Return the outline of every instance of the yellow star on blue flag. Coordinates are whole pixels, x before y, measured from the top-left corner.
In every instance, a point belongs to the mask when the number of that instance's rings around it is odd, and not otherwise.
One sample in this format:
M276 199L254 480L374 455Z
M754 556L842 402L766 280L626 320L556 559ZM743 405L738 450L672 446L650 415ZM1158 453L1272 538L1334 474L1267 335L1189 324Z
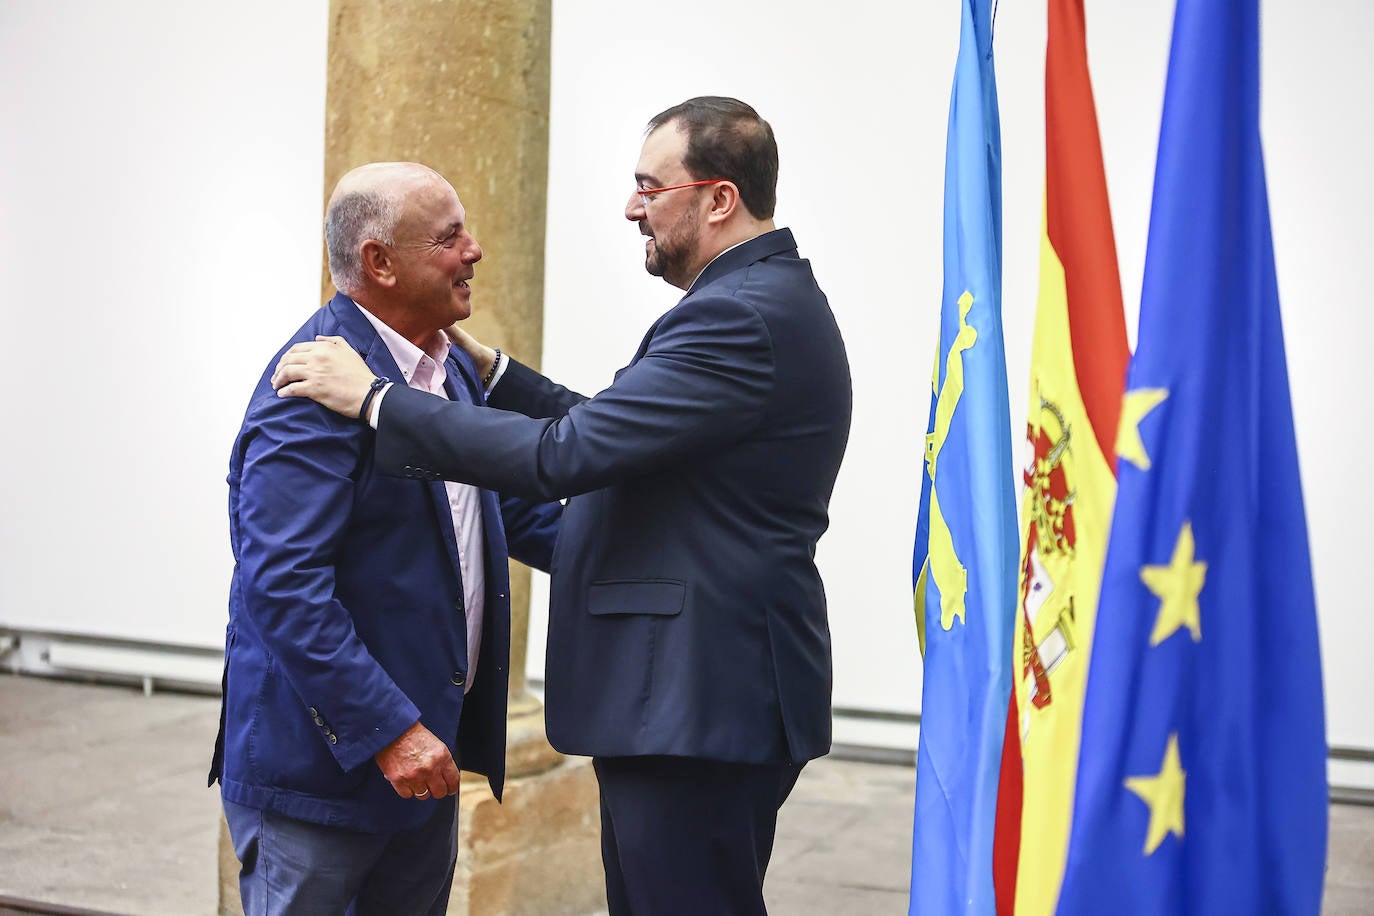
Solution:
M1144 565L1140 572L1140 578L1161 603L1149 644L1154 647L1181 628L1188 627L1194 641L1201 640L1199 595L1205 583L1207 563L1195 561L1195 541L1191 524L1185 521L1181 527L1168 565Z
M1184 799L1186 776L1180 761L1177 735L1171 733L1159 772L1152 776L1136 776L1125 779L1125 785L1145 802L1149 809L1149 827L1144 843L1144 855L1151 855L1171 832L1181 839L1184 835Z

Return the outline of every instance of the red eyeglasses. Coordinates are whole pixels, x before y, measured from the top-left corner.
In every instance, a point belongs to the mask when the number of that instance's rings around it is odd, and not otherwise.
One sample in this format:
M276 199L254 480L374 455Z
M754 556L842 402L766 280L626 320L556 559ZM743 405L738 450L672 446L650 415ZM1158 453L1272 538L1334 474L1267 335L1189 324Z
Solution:
M635 193L639 196L642 205L647 206L651 196L674 190L709 185L729 181L726 179L707 179L674 186L655 188L637 188Z

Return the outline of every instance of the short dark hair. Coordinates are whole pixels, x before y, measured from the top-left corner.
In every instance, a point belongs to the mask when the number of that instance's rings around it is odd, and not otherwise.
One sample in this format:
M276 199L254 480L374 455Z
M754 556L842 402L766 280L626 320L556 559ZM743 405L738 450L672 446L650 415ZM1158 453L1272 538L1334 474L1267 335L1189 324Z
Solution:
M663 111L648 122L646 134L666 125L674 125L687 135L687 148L682 163L690 175L697 180L715 178L728 179L737 186L746 209L757 219L771 219L775 210L778 167L777 146L771 126L750 106L733 98L706 96L691 99Z

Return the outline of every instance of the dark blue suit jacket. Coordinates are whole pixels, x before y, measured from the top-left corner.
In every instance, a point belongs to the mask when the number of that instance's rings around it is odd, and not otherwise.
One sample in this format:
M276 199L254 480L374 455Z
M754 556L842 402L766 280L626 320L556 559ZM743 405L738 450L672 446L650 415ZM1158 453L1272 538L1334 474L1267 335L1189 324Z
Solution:
M816 542L828 525L828 502L847 440L851 409L850 377L842 340L825 298L788 230L774 230L713 260L682 300L651 327L632 362L599 395L587 400L514 363L490 395L492 410L447 403L419 392L392 390L382 407L376 449L379 470L419 477L437 475L539 499L570 496L553 562L546 672L546 713L548 738L562 752L602 756L665 754L757 763L800 762L827 753L830 743L831 653L824 590L813 560Z
M257 385L232 452L229 475L231 540L236 563L231 586L221 731L210 778L220 780L225 799L307 820L374 832L391 832L420 824L433 803L398 798L372 757L417 720L450 746L464 768L487 775L499 799L503 783L510 628L507 551L528 564L547 569L562 507L480 494L486 547L484 626L475 680L465 698L468 658L461 574L448 499L442 484L398 479L376 473L370 427L301 398L278 398L270 383L270 367ZM310 318L286 346L323 334L344 336L377 374L400 380L400 371L375 329L352 302L340 294ZM448 394L457 401L483 403L470 359L455 349L447 360Z

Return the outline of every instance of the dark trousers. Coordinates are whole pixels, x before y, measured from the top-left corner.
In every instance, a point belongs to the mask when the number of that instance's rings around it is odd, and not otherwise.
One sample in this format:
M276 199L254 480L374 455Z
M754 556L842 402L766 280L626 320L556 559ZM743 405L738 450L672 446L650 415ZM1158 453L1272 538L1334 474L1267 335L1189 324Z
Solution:
M793 788L804 764L756 765L678 757L595 757L594 767L600 785L603 859L610 916L674 916L678 914L733 916L767 914L761 890L773 845L778 810Z
M455 795L432 802L434 815L417 829L390 834L373 834L316 824L224 801L223 805L235 852L241 863L240 890L245 916L426 916L441 916L446 912L457 852L457 808Z

